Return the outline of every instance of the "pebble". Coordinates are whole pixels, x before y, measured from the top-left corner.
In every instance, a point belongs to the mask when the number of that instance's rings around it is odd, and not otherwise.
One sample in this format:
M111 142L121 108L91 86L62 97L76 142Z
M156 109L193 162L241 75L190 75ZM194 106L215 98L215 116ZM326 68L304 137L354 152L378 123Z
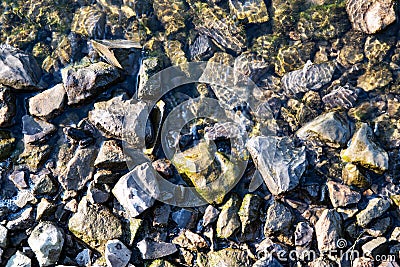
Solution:
M28 188L28 186L26 182L27 174L25 171L17 171L17 170L15 171L9 175L9 179L13 182L16 187L20 190Z
M124 267L128 264L131 257L132 252L120 241L118 240L110 240L106 243L105 256L107 264L108 267Z

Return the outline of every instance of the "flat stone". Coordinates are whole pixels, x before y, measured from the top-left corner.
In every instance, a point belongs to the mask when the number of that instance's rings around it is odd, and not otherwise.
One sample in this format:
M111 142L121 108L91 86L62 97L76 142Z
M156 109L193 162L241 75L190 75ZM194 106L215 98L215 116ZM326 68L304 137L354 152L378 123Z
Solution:
M124 154L123 150L120 144L115 140L107 140L109 141L104 141L101 146L98 154L96 159L94 163L97 168L116 170L126 169L127 167L126 162L126 158Z
M41 76L41 70L39 66L33 56L26 54L22 51L18 49L8 45L0 45L0 84L11 87L15 89L37 89Z
M125 267L129 262L132 253L121 241L117 240L110 240L106 243L105 258L106 258L107 266L112 267Z
M307 140L318 139L325 143L329 146L337 148L338 147L343 146L347 143L351 136L351 130L350 123L347 117L343 116L336 112L330 112L319 116L312 121L308 123L298 130L296 134L299 138L303 140Z
M16 252L8 261L6 265L6 267L31 267L31 259L19 251L16 251Z
M233 194L222 207L217 222L216 228L217 236L220 238L228 238L235 233L235 232L240 226L240 219L238 214L240 206L240 202L239 197L235 194Z
M319 251L324 254L330 251L337 249L337 244L338 240L342 237L342 219L339 213L332 209L327 209L322 212L320 217L315 225L315 231L317 239L318 247Z
M42 117L48 119L53 117L63 110L65 103L66 96L66 92L63 84L58 84L53 87L42 92L28 99L29 113L34 116L38 117Z
M47 266L55 264L58 260L61 253L63 247L64 241L63 231L51 222L40 222L33 230L28 240L29 245L35 254L40 266Z
M302 175L305 170L307 163L306 158L305 147L296 148L293 143L289 138L271 137L261 136L251 138L246 145L250 153L268 188L272 194L277 195L292 190L297 186Z
M102 92L106 89L106 87L118 79L120 75L117 68L104 62L99 62L92 64L66 67L61 71L63 83L67 95L68 105L79 104L88 100Z
M27 144L33 144L39 142L43 140L49 135L55 132L56 131L56 127L52 124L42 120L36 119L28 115L26 115L22 117L22 119L23 127L22 132L24 135L24 143Z
M359 202L361 198L361 194L357 192L350 189L350 187L341 184L333 181L329 181L327 184L328 190L329 190L329 194L333 207L343 207L347 206L351 204L355 204Z
M20 212L14 215L15 218L11 219L13 220L9 220L6 226L9 230L23 230L28 228L31 227L34 221L34 209L31 207L29 207L24 209Z
M2 248L6 248L7 244L7 241L8 229L2 225L0 225L0 247Z
M351 143L347 149L341 151L341 157L343 161L358 164L368 169L370 169L378 173L382 173L388 169L389 160L388 153L381 148L376 144L371 141L372 135L372 131L367 123L362 123L361 126L351 139Z
M144 211L149 208L154 204L154 199L146 191L153 192L151 188L147 189L141 188L137 181L140 181L145 184L149 181L153 181L156 180L154 170L148 163L144 163L139 165L127 174L121 177L113 189L112 192L120 204L121 204L131 217L136 217Z
M366 243L362 246L362 250L365 256L374 257L380 254L381 253L383 253L387 245L387 239L384 237L378 237Z
M369 202L366 208L356 215L358 225L363 226L361 227L366 227L372 220L381 216L390 208L390 201L386 199L380 198L374 198L369 201Z
M12 121L16 113L16 104L14 95L12 94L10 89L6 87L0 86L0 127L8 126L12 124Z
M137 247L141 253L143 259L155 259L163 257L169 255L173 254L177 252L177 248L175 244L162 242L157 242L147 238L137 243Z
M204 238L197 234L190 231L191 230L183 229L178 236L173 239L172 243L192 251L196 251L200 249L208 248L208 245Z
M294 219L293 215L289 207L280 202L276 201L268 207L266 216L266 220L264 228L264 232L267 237L273 234L280 233L287 233L289 229L292 226Z

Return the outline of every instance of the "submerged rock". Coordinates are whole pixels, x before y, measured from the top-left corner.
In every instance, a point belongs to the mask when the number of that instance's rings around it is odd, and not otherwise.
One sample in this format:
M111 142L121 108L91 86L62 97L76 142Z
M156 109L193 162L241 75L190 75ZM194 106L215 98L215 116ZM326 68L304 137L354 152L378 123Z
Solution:
M0 84L11 87L15 89L36 89L41 86L39 86L39 82L41 78L41 70L36 61L31 55L26 54L22 51L18 49L8 45L0 45Z
M352 138L349 147L341 152L341 157L343 161L348 162L359 164L364 167L372 170L378 173L382 173L388 169L389 160L387 152L371 141L372 135L372 131L367 123L362 123L361 126Z
M354 107L354 103L356 102L358 96L356 92L354 90L350 89L348 84L344 86L339 86L323 97L322 96L322 101L323 101L326 107L326 109L339 108L348 109Z
M100 39L104 37L106 19L106 15L105 13L90 6L85 6L80 8L76 11L71 24L71 31L78 34L91 38Z
M157 17L161 22L164 26L166 35L169 35L176 32L185 27L185 19L187 12L185 2L181 0L157 0L153 1L153 5L154 11Z
M297 186L302 175L305 170L307 163L306 158L305 147L296 148L291 140L287 137L271 137L261 136L252 138L247 142L247 147L261 174L268 188L272 194L277 195L291 190Z
M215 50L215 45L214 45L209 37L205 35L199 35L195 40L189 47L190 56L191 60L200 61L209 59L214 53L216 49Z
M16 113L16 108L15 104L16 104L14 95L11 94L11 90L8 87L0 86L0 127L9 126L12 122L12 120Z
M232 13L240 20L246 20L250 23L263 23L268 21L269 19L267 8L264 1L262 0L229 0L229 6Z
M68 101L68 105L79 104L104 91L105 87L118 79L120 75L117 68L106 63L102 62L97 62L97 63L86 65L71 66L63 69L61 72L64 86L67 95Z
M64 107L66 95L65 89L63 84L58 84L53 87L38 94L30 98L29 99L29 113L34 116L43 117L47 119L52 117L61 111Z

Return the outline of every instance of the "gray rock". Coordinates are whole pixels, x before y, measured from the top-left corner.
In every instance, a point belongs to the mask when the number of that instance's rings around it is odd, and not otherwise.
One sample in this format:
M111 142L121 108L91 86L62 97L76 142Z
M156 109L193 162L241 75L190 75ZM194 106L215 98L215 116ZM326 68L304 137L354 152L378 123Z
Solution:
M149 181L156 181L154 169L148 163L144 163L139 165L127 174L121 177L113 189L112 192L119 202L121 204L131 217L136 217L144 211L149 208L154 204L154 198L147 193L149 192L153 192L157 194L157 190L153 190L150 188L146 190L143 186ZM137 184L139 180L141 184Z
M2 248L6 248L7 244L7 241L8 229L2 225L0 225L0 247Z
M62 69L61 73L65 90L67 95L68 101L68 105L79 104L104 91L107 86L115 81L119 78L119 73L117 68L106 63L102 62L86 65L72 66Z
M333 90L329 93L322 97L322 101L325 105L327 109L340 108L347 109L345 110L352 108L357 99L358 95L347 83L345 86L339 86Z
M390 217L386 217L382 219L371 224L371 225L367 230L366 228L366 232L372 236L375 237L383 236L391 226L391 219Z
M137 243L137 246L142 255L143 260L144 259L155 259L170 255L176 252L177 252L177 248L175 244L162 242L157 242L146 238L141 241Z
M355 204L359 202L361 198L361 194L357 192L350 189L350 187L341 184L333 181L329 181L327 184L328 190L329 190L329 194L333 207L344 207L351 204Z
M309 249L311 245L313 238L314 230L308 223L304 222L299 222L296 227L295 234L294 232L295 238L295 245L300 247Z
M183 229L178 236L173 239L172 243L192 251L196 251L199 249L209 248L207 243L203 237L186 229Z
M374 198L369 201L369 202L366 208L356 215L357 222L359 226L365 227L374 219L379 217L383 215L390 207L390 200L385 199L381 198Z
M382 173L388 169L389 160L388 153L381 148L371 140L372 138L372 131L370 127L366 123L362 123L361 126L352 138L349 147L341 152L341 157L343 161L352 163L359 164L364 167L372 170L378 173Z
M240 219L238 214L240 206L240 202L239 198L236 194L232 194L232 195L226 202L222 207L217 221L216 228L217 236L220 238L229 238L240 226Z
M183 208L175 212L173 212L171 216L173 221L178 225L178 228L184 228L188 225L193 221L193 217L194 213L191 210Z
M27 175L25 171L19 171L17 170L15 171L9 175L9 178L18 189L24 189L28 188L28 186L26 182Z
M47 136L55 132L56 131L56 127L52 124L42 120L36 119L28 115L26 115L22 117L22 119L23 127L22 132L24 135L24 143L27 144L32 144L37 143L44 140Z
M323 254L333 250L337 249L337 244L338 240L342 237L342 219L339 213L332 209L327 209L322 212L320 217L315 225L315 229L319 251Z
M336 112L330 112L319 116L312 121L308 123L298 130L296 134L300 139L305 140L311 140L316 138L327 144L329 146L337 148L338 147L343 146L347 143L351 136L351 129L349 120L344 116Z
M14 218L8 221L7 225L5 226L10 230L22 230L31 227L34 221L34 209L31 207L30 207L23 209L21 212L14 214Z
M257 223L257 221L259 217L262 200L258 195L250 194L246 194L243 199L238 213L241 223L242 229L242 233L248 233L252 232L252 226Z
M28 99L29 113L34 116L38 117L42 117L48 119L53 117L57 114L64 108L66 96L66 92L63 84L58 84L53 87L38 94Z
M16 104L14 95L12 94L10 89L6 87L0 86L0 127L7 126L9 126L12 122L12 120L16 113L16 108L15 104Z
M33 191L34 195L41 195L46 194L51 195L57 192L58 188L57 183L56 185L50 173L51 172L41 172L36 175L30 175L31 179L34 184Z
M92 178L94 170L93 163L95 159L96 155L96 149L93 147L88 147L84 148L82 147L78 147L72 159L68 163L64 172L59 175L58 179L60 183L65 190L72 190L76 191L82 189L88 181Z
M115 140L108 140L103 142L101 146L98 154L96 159L94 163L97 168L116 170L126 169L127 167L126 162L126 158L124 154L123 150L120 144Z
M171 207L169 205L165 204L156 207L154 211L153 225L156 226L164 226L168 225L168 223L171 211Z
M64 242L63 231L52 223L50 222L40 222L33 230L28 240L29 245L35 254L40 266L47 266L55 264L58 260L62 250Z
M8 261L6 265L6 267L31 267L31 259L19 251L16 251L16 252Z
M22 51L18 49L8 45L0 45L0 84L11 87L15 89L35 89L39 87L38 84L40 80L41 76L41 70L35 59L30 55L26 54Z
M107 264L108 267L125 267L129 262L132 253L121 241L117 240L109 240L106 244L105 256Z
M93 203L104 203L109 199L110 193L110 188L108 185L102 184L96 184L95 182L91 181L88 187L87 195L90 202Z
M366 243L362 246L362 250L365 256L372 257L374 258L384 252L387 246L387 239L384 237L378 237Z
M263 136L261 137L254 137L250 139L246 145L262 176L268 188L272 194L277 195L291 190L297 186L302 175L305 170L307 163L306 158L305 147L296 148L291 140L287 137L283 137L283 138L270 136L270 137Z
M21 208L25 207L28 203L35 204L37 203L37 200L30 190L20 190L18 193L17 197L14 202L19 208Z
M353 29L369 34L374 34L382 30L392 23L396 21L395 1L391 0L376 0L372 1L366 0L346 0L346 10L353 27Z
M276 233L287 233L293 224L294 218L292 213L289 207L288 207L282 203L276 201L271 205L270 205L267 211L266 220L264 230L265 236L269 236Z
M42 219L42 218L46 218L50 215L54 214L55 211L57 207L56 205L50 202L45 198L42 198L38 205L37 206L36 220L38 221Z
M212 205L208 205L204 213L203 218L203 226L206 226L216 221L220 212L220 211L213 206Z
M90 249L85 249L78 253L78 254L75 259L76 263L80 266L89 266L91 264L92 252Z

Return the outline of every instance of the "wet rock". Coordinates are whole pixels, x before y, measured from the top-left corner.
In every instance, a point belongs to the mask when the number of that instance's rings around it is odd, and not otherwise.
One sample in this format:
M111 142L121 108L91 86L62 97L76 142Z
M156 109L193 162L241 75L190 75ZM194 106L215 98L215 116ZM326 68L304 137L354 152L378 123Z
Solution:
M387 152L371 141L372 137L372 131L367 123L362 123L361 126L354 135L351 140L349 147L341 152L341 157L343 161L348 162L359 164L364 167L372 170L378 173L382 173L388 169L388 156Z
M27 115L26 115L22 117L22 121L23 127L22 132L24 135L24 143L27 144L34 144L45 140L45 138L56 131L56 127L52 124L45 121L39 120Z
M294 221L293 215L289 207L288 207L282 203L276 201L267 209L267 216L264 228L264 232L266 236L270 236L277 233L287 233L291 227Z
M145 140L145 131L143 125L146 125L147 115L148 115L147 104L143 102L138 102L134 100L126 100L126 96L122 95L113 98L108 101L94 103L94 110L89 112L89 120L98 128L106 133L106 134L119 139L124 138L131 146L139 146L144 144ZM124 117L125 114L129 114L128 118Z
M192 251L196 251L200 249L208 248L208 245L204 238L197 234L192 232L189 230L183 229L180 234L172 240L172 243Z
M262 200L258 195L250 194L246 194L243 199L242 202L241 206L238 213L241 223L242 229L242 233L251 234L253 227L251 226L257 225L257 221L259 217Z
M120 144L115 140L107 140L109 141L104 141L101 146L98 154L96 159L94 163L95 167L99 168L116 170L127 169L125 156L122 148Z
M322 101L323 101L326 107L326 109L339 108L339 107L347 110L353 107L355 102L356 102L358 96L356 92L350 88L348 84L344 86L339 86L337 87L329 93L322 97Z
M305 125L297 131L296 135L303 140L311 140L316 138L324 142L328 145L332 147L339 147L345 145L351 136L351 126L349 120L344 116L336 112L331 112L321 115Z
M343 182L347 185L351 185L363 188L367 187L371 182L369 178L361 173L358 167L355 165L351 163L347 163L343 169L342 172L342 178Z
M28 207L17 213L13 214L13 218L7 222L6 226L7 228L8 229L12 231L15 230L27 229L27 228L31 227L34 221L34 215L35 211L34 211L33 207Z
M177 250L176 245L171 243L159 242L154 241L149 239L143 239L143 240L137 243L137 246L142 255L143 260L144 259L155 259L163 257L169 255L173 254L178 251Z
M53 117L63 110L65 103L66 96L66 92L63 84L58 84L53 87L38 94L30 98L28 102L29 108L29 113L34 116L38 117L42 117L48 119Z
M313 238L314 230L308 223L304 222L299 222L296 227L295 234L294 232L295 238L295 243L296 247L300 247L303 248L308 249L312 246L311 245Z
M393 80L393 78L392 73L387 65L383 63L379 64L370 68L368 68L364 74L358 77L357 82L357 87L359 87L368 92L376 89L383 88L390 84Z
M33 230L28 240L28 244L32 249L35 254L40 266L48 266L54 264L58 261L64 243L64 239L62 230L50 222L40 222Z
M155 181L155 175L154 170L148 163L144 163L139 165L127 174L121 177L113 189L112 192L118 201L124 208L128 212L131 217L136 217L144 211L149 208L154 204L154 198L149 195L147 191L157 193L150 188L147 189L147 190L141 187L143 185L138 183L138 181L145 184L151 181Z
M189 47L189 51L191 60L198 61L203 61L209 59L214 53L216 49L214 44L212 42L208 36L204 35L199 35Z
M326 253L333 250L337 249L337 244L338 240L342 237L342 219L339 213L332 209L324 210L319 219L315 225L315 231L317 239L318 248L321 253Z
M235 15L237 19L241 20L245 20L251 23L263 23L268 21L269 19L267 8L264 1L253 1L249 0L245 1L239 0L230 0L229 5L231 12Z
M387 55L390 49L391 49L391 45L387 42L384 40L379 39L381 38L377 38L374 36L370 36L368 37L367 37L365 42L364 51L366 57L369 61L369 64L372 65L382 62Z
M382 198L374 198L369 201L369 202L366 208L363 210L356 216L358 225L363 226L361 227L366 227L372 220L381 216L390 208L390 201L386 199Z
M88 65L84 65L72 66L65 68L61 71L64 87L67 95L68 101L68 105L79 104L102 92L107 86L117 80L120 76L118 71L115 67L110 65L103 62L99 62L92 64Z
M117 240L110 240L106 243L105 258L106 258L107 266L112 267L125 267L129 262L132 253L121 241Z
M36 61L31 55L26 54L22 51L18 49L11 46L2 44L0 47L0 84L11 87L15 89L35 89L39 87L38 83L39 83L41 76L41 70Z
M7 244L7 241L8 229L2 225L0 225L0 247L2 248L6 248Z
M188 209L183 208L175 212L173 212L171 216L173 221L178 225L178 228L185 228L193 222L193 217L195 216L193 211Z
M216 221L220 212L220 211L211 205L208 205L204 213L203 220L203 226L206 226Z
M17 252L10 258L5 266L8 267L31 267L31 259L19 251L15 251Z
M199 267L207 267L220 266L241 267L247 267L251 266L250 261L247 255L244 251L237 249L230 248L226 248L221 250L208 252L206 256L199 255L197 259Z
M187 12L185 2L181 0L158 0L153 2L153 7L156 15L163 25L164 26L166 35L170 35L172 33L176 32L185 27L185 23L184 23Z
M361 196L358 192L354 191L351 190L350 187L341 184L333 181L328 181L327 185L329 192L330 197L333 207L344 207L351 204L356 204L360 201L361 197Z
M217 236L220 238L229 238L240 226L240 219L238 215L240 204L239 199L237 195L233 194L228 200L222 207L217 221L216 228Z
M183 65L187 63L188 61L186 57L185 52L183 51L181 42L177 40L169 40L164 43L164 49L167 56L170 60L172 64L172 65L182 67L178 65L184 64ZM185 66L183 66L182 71L185 71Z
M250 77L252 81L256 82L270 69L270 65L261 57L254 53L250 52L244 52L234 60L234 80L235 84L240 84L240 82L246 83Z
M331 81L336 67L335 63L331 62L324 63L318 64L314 64L310 61L307 61L303 68L290 72L286 74L282 77L282 84L287 93L291 94L295 94L301 92L306 92L310 90L314 90L316 91Z
M71 26L71 31L86 37L97 39L100 39L104 37L106 19L106 15L105 13L90 6L85 6L78 9L75 13Z
M15 171L9 175L9 178L18 189L24 189L28 188L28 186L26 182L27 175L25 171L19 171L17 170Z
M76 213L69 219L68 228L73 234L91 247L102 253L104 252L104 247L107 241L113 239L119 239L122 235L122 227L120 221L105 207L99 204L90 204L86 198L84 197L79 204L77 213Z
M296 70L302 68L310 58L310 54L314 47L314 43L307 43L303 44L298 44L290 46L284 46L280 47L276 56L275 69L276 73L281 76L288 72ZM298 75L298 71L296 75Z
M263 136L259 137L254 137L249 140L247 144L247 148L256 164L268 188L272 194L277 195L291 190L297 186L302 175L305 170L307 163L306 158L305 147L296 148L291 140L287 137L280 138L278 137L268 137Z
M93 173L94 172L93 163L95 159L96 153L96 149L93 147L81 148L83 147L78 147L72 159L68 163L64 172L59 175L58 179L60 183L65 190L75 190L73 191L81 190L90 179L92 179Z
M6 87L0 86L0 127L9 126L12 122L12 120L16 113L16 108L15 104L16 104L14 95L12 94L10 89Z
M391 0L376 0L372 1L364 0L346 0L346 9L350 20L353 26L353 29L369 34L373 34L378 32L382 30L395 21L396 17L394 5L395 5L395 1Z
M385 249L387 246L387 239L384 237L378 237L368 242L362 246L362 250L364 254L364 255L375 258L377 255L381 255L385 250Z
M372 236L375 237L383 236L391 226L391 221L390 217L385 217L377 222L373 223L372 224L367 230L366 228L366 232Z
M7 131L0 131L0 159L3 160L7 159L10 156L14 149L15 148L16 140L14 137L12 137L11 133Z

